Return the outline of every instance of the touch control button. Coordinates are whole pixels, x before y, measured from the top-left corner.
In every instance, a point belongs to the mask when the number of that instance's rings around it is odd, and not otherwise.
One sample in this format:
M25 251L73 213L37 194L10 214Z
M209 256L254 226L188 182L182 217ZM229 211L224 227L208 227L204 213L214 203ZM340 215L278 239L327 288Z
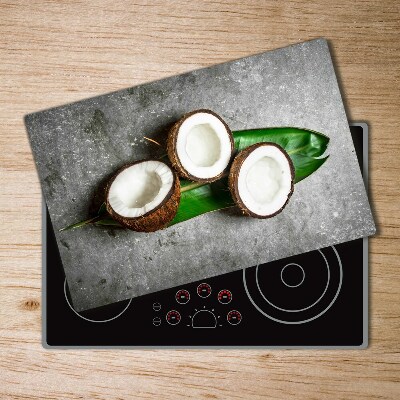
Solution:
M161 304L157 302L153 303L153 310L156 311L160 311L161 309Z
M197 289L197 293L200 297L205 298L206 298L210 295L212 290L210 285L206 283L202 283L198 285Z
M167 322L171 325L176 325L180 322L181 318L181 316L179 312L175 310L172 310L167 313L166 318Z
M232 325L237 325L241 322L242 318L242 316L240 312L236 310L231 310L227 315L227 321Z
M176 300L179 304L184 304L188 303L190 299L190 295L188 291L183 289L182 289L178 291L175 296Z
M154 319L153 317L153 325L156 326L160 326L161 324L161 319L159 317L155 317Z
M232 298L232 294L229 290L225 289L222 289L218 294L218 301L222 304L227 304L231 302Z

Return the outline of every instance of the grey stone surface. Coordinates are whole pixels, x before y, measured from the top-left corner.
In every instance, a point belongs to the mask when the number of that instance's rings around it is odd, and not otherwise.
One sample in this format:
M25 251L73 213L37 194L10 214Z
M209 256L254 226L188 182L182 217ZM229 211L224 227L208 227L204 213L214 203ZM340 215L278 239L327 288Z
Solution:
M79 311L186 283L253 265L373 234L375 228L352 142L346 116L326 40L320 39L253 56L33 114L26 116L26 123L44 195L54 227L74 306ZM99 188L116 169L129 161L162 154L163 150L144 140L142 136L149 136L164 142L167 127L185 113L196 108L209 108L222 115L233 130L278 126L293 126L311 129L326 134L331 140L328 150L330 158L317 172L296 185L293 197L284 212L270 220L259 220L238 216L226 211L212 213L155 233L136 233L128 230L99 228L94 226L58 233L59 229L89 216L102 201Z

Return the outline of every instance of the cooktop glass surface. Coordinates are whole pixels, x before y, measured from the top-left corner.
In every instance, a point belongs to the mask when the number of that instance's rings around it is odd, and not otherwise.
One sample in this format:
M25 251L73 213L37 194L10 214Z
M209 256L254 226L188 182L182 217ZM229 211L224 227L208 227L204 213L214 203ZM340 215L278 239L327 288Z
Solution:
M334 348L349 347L359 348L367 346L368 330L368 260L367 239L360 239L292 257L260 265L102 307L80 313L74 311L69 296L66 282L51 223L46 209L44 209L43 252L44 257L43 284L43 344L47 347L110 346L151 347L190 347L194 346L217 347L330 347ZM366 181L368 145L366 124L356 123L350 126L359 162Z

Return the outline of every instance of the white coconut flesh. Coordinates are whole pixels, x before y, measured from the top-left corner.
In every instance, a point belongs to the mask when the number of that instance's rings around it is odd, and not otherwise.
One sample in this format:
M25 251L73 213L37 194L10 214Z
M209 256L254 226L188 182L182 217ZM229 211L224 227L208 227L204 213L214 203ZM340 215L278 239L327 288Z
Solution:
M183 168L192 176L202 179L207 179L215 177L225 170L230 160L232 150L231 146L230 134L222 121L212 114L204 112L200 112L192 115L185 119L179 129L176 141L176 153Z
M274 146L262 146L257 148L249 154L242 164L238 178L238 191L242 201L246 207L255 214L262 216L267 216L273 214L282 208L286 202L292 187L292 174L289 162L285 154L278 148Z
M109 204L115 212L124 217L129 218L135 218L143 215L158 207L170 192L174 181L173 173L167 165L159 161L150 160L138 163L126 168L115 178L110 187L108 197Z

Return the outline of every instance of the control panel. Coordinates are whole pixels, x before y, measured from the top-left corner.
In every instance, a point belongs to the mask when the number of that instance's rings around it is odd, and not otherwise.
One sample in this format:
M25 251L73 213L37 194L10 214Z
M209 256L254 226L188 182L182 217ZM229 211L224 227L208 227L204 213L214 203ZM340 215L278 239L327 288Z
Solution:
M226 288L214 290L208 282L202 282L196 287L196 291L192 293L188 290L184 288L179 289L173 298L169 299L168 303L154 302L152 306L153 312L153 317L152 322L155 327L163 326L192 328L197 329L207 329L228 326L234 327L242 321L242 315L240 311L231 306L233 299L232 291Z

